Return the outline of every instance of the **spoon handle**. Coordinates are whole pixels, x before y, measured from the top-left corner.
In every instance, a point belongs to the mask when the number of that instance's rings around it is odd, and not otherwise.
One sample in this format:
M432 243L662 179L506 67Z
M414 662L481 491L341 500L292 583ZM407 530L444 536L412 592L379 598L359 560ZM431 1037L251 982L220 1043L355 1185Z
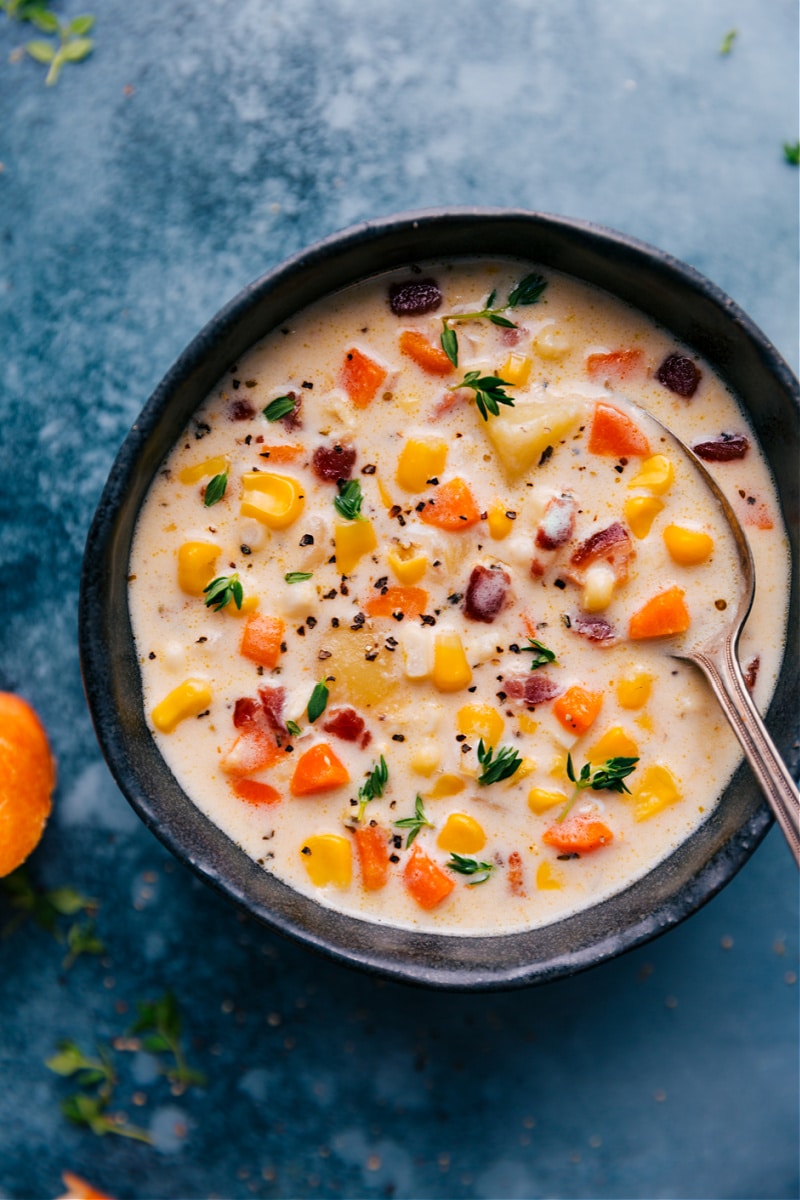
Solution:
M691 652L685 656L698 665L706 676L741 745L759 784L788 842L798 866L800 866L800 794L768 733L747 689L730 639L725 639L723 644Z

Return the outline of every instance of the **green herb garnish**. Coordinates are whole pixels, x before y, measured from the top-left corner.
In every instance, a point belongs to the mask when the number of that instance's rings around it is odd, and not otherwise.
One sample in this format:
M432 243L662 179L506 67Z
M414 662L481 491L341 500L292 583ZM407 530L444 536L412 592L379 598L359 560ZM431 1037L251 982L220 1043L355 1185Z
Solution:
M289 572L284 575L285 583L292 584L302 582L312 578L313 573L311 572L295 571L297 572Z
M172 991L167 991L155 1002L137 1002L138 1016L129 1031L133 1034L144 1033L141 1043L144 1049L154 1054L170 1053L175 1064L164 1072L172 1084L182 1090L193 1085L204 1086L206 1077L200 1072L188 1066L181 1045L181 1020L177 1003Z
M233 600L237 608L241 610L243 598L243 589L237 573L227 576L216 577L203 591L206 596L205 605L217 612L224 608Z
M483 872L482 878L473 879L467 886L476 886L487 881L494 868L494 864L481 861L459 855L451 851L451 858L445 865L450 869L460 874L471 876Z
M378 764L368 773L366 781L358 790L359 809L356 818L357 823L361 821L367 804L374 799L382 796L388 780L389 773L385 758L381 755Z
M228 479L227 471L213 477L206 487L204 495L204 505L208 507L212 506L219 502L223 497L226 490Z
M520 647L521 652L531 652L533 655L530 665L530 670L534 670L553 663L556 661L556 654L536 639L529 637L530 646Z
M624 781L635 769L639 761L638 757L619 756L608 759L602 767L593 768L590 762L585 763L577 777L570 754L568 753L566 767L567 777L576 787L573 795L558 815L557 822L563 822L582 789L590 789L596 791L608 790L613 792L630 794L630 790Z
M297 398L292 395L285 395L275 399L266 406L263 410L263 414L269 422L275 422L288 415L293 412L297 405Z
M66 1097L61 1104L61 1110L64 1116L74 1124L87 1126L96 1135L114 1134L149 1143L151 1139L147 1133L106 1112L117 1084L117 1077L110 1054L106 1048L98 1045L98 1056L94 1058L86 1056L74 1041L65 1040L59 1043L58 1052L45 1061L45 1065L53 1072L65 1078L72 1078L83 1089L97 1088L94 1092L85 1090Z
M302 728L297 723L292 720L287 720L286 727L289 734L295 737L298 737L302 735Z
M317 719L325 710L327 705L329 694L329 690L324 681L320 681L314 688L308 703L307 712L309 722L313 724Z
M67 940L68 952L63 961L62 970L69 970L80 955L85 954L100 955L104 953L106 948L104 943L95 934L93 921L72 924L67 933Z
M734 43L738 35L738 30L732 28L724 37L720 46L719 52L721 56L726 56L731 53Z
M36 888L30 878L26 867L21 866L0 881L0 889L7 896L10 906L16 913L0 932L4 938L9 936L29 918L59 941L64 941L64 934L58 925L59 917L74 916L81 912L93 917L98 907L97 901L82 894L72 887L63 886L44 892Z
M512 289L505 303L495 307L496 291L492 291L484 307L480 310L458 314L450 314L442 317L443 329L440 340L442 348L454 366L458 366L458 348L457 335L451 324L473 320L486 319L498 326L506 328L517 328L516 323L501 315L510 308L536 303L543 293L548 282L536 273L531 273Z
M514 407L514 401L503 389L508 386L512 386L508 382L497 376L481 376L479 370L474 370L467 373L460 383L450 386L449 390L453 391L463 388L471 388L475 393L475 403L484 421L488 420L489 414L499 415L499 404Z
M522 760L516 748L508 746L501 748L495 758L493 747L486 748L481 737L478 745L477 756L483 770L477 781L480 785L489 785L511 777L520 767Z
M793 143L784 143L783 146L784 159L789 165L800 166L800 141Z
M426 827L430 828L434 828L433 824L428 821L424 811L424 804L421 796L417 793L415 804L414 817L404 818L394 822L394 826L409 830L405 845L406 850L412 845L422 828Z
M355 520L362 519L361 508L363 497L359 480L349 480L338 483L339 493L334 499L334 506L339 514L347 520Z
M55 84L65 63L83 61L94 49L94 41L86 36L92 29L95 18L89 14L80 15L64 23L40 0L33 2L26 0L5 0L0 6L11 17L32 23L43 33L52 36L56 40L35 39L26 43L24 48L28 55L36 61L49 66L45 82L48 87Z

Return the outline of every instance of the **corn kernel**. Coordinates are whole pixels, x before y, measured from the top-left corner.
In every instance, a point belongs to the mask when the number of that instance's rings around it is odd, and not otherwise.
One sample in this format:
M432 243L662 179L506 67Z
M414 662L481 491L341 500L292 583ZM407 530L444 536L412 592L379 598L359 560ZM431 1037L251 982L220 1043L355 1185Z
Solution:
M638 783L632 790L632 799L635 821L643 821L649 819L669 806L681 800L682 796L675 778L666 767L656 764L647 768Z
M334 545L337 568L340 574L350 575L363 555L369 553L377 547L377 540L372 523L368 518L351 522L334 522Z
M564 883L564 879L563 872L554 866L548 861L543 861L539 866L536 873L536 885L539 890L561 890Z
M487 746L495 746L502 736L505 724L503 718L495 708L486 704L468 704L459 709L456 715L456 722L459 733L473 737L482 738Z
M528 806L532 812L539 814L544 812L558 805L563 806L567 803L567 796L562 792L552 791L540 788L534 788L529 791L528 798Z
M481 850L486 845L486 835L481 825L472 817L463 813L452 813L448 817L442 830L437 839L437 845L448 853L465 854L470 854Z
M438 477L443 473L447 457L448 446L445 441L425 441L409 439L405 444L399 456L396 474L396 482L407 491L418 492L425 490L431 478Z
M408 586L415 584L425 575L429 561L425 555L410 552L405 556L401 547L387 554L388 565L401 584Z
M539 357L553 361L563 358L571 348L571 343L567 336L555 326L551 325L541 330L536 336L533 343L534 348Z
M522 387L527 383L531 372L532 362L530 358L517 352L511 352L499 373L509 386Z
M183 468L179 474L179 479L182 484L189 485L197 483L204 478L211 477L228 471L229 463L227 456L220 455L208 459L194 465Z
M472 675L459 634L455 632L438 633L434 643L434 663L432 677L435 686L442 692L454 692L465 688L470 684Z
M255 518L273 530L284 530L300 517L304 506L304 494L303 485L292 477L269 472L246 472L242 478L245 493L240 508L241 515Z
M665 456L661 454L656 454L645 459L635 477L629 481L628 487L637 487L646 488L653 493L661 495L667 492L673 484L675 472L672 462Z
M617 685L617 698L621 707L630 710L642 708L648 701L652 686L653 678L650 674L640 671L634 675L620 680Z
M198 714L208 708L212 698L211 688L203 680L187 679L170 692L152 711L151 718L155 727L162 733L171 733L181 721Z
M612 600L617 578L612 568L608 564L602 563L589 567L586 573L582 594L581 603L584 610L590 613L604 612Z
M241 608L237 608L236 603L230 603L225 606L224 612L232 616L239 618L249 615L256 611L259 605L259 597L255 595L251 595L243 598Z
M429 778L438 767L441 760L441 752L437 739L429 738L423 740L417 744L410 758L410 767L416 773Z
M301 849L304 865L313 884L319 888L331 884L341 889L345 889L350 885L352 877L352 848L348 839L335 834L324 834L308 836Z
M628 757L639 758L638 746L631 736L620 726L616 726L606 731L588 752L587 756L592 763L603 763L614 757Z
M700 564L708 559L714 549L714 541L707 533L697 530L692 530L672 524L666 527L663 532L664 541L671 558L678 564L688 566Z
M528 713L522 712L518 714L518 722L519 728L522 733L530 735L536 732L540 723L532 718Z
M497 502L489 508L487 522L490 535L494 540L504 540L514 527L514 519L507 516L508 506Z
M202 595L205 588L214 578L216 561L221 552L221 547L217 544L196 541L183 543L178 550L178 582L181 589L189 595L198 596Z
M460 793L464 789L465 785L464 780L455 775L449 774L443 774L437 779L432 788L428 791L427 796L433 799L452 796Z
M648 535L655 519L664 507L664 502L654 496L638 496L629 498L625 501L624 508L625 520L636 538L643 539Z

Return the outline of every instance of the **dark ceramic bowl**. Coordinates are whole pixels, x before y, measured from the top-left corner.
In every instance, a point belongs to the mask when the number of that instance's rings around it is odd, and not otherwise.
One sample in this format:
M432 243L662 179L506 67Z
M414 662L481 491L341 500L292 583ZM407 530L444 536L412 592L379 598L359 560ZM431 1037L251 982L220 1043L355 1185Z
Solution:
M559 270L599 286L637 307L708 359L743 401L774 473L797 565L800 398L797 382L769 342L731 300L693 270L649 246L592 225L529 212L461 209L407 214L360 225L317 244L253 283L222 309L188 347L149 400L119 452L90 530L83 567L80 612L80 645L85 688L100 744L119 786L147 826L197 874L265 923L339 960L400 980L451 989L490 989L551 980L601 962L658 935L696 910L735 874L770 827L771 816L747 768L740 768L711 817L667 859L627 889L587 910L543 928L501 936L453 937L399 930L338 914L291 890L254 863L189 801L163 760L148 730L128 610L126 575L138 512L154 475L198 405L228 368L246 349L295 312L328 293L374 273L433 258L485 255L515 256ZM791 641L766 723L781 753L797 775L798 646ZM798 629L796 586L791 599L790 630Z

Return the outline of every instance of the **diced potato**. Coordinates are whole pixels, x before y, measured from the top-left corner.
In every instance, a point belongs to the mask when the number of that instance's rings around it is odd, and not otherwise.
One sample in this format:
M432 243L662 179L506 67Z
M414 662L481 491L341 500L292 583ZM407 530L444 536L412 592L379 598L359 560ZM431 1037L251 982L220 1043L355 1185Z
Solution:
M351 703L360 711L379 708L383 711L394 711L400 694L398 689L399 677L402 667L402 656L396 651L392 654L381 645L377 653L371 637L366 631L355 631L344 627L327 632L323 647L331 652L331 657L325 661L326 678L335 677L328 685L331 692L331 701Z
M437 845L446 852L464 855L472 854L481 850L486 845L486 835L481 825L473 817L463 813L452 813L448 817L442 830L437 839Z
M221 552L221 547L213 543L197 541L182 543L178 550L178 582L181 589L189 595L198 596L202 595L205 588L214 578L216 561Z
M539 890L561 890L564 884L564 877L563 872L556 867L550 862L546 860L539 865L536 874L536 885Z
M582 593L581 603L584 610L589 613L595 613L604 611L612 600L616 583L616 575L611 566L605 563L598 563L589 567L586 572Z
M434 663L432 675L434 684L441 692L455 692L467 687L471 683L472 673L459 634L455 632L442 632L436 636L434 644Z
M334 522L334 544L337 568L340 574L350 575L362 557L377 547L377 539L372 523L368 518L349 522Z
M700 530L695 530L671 524L664 529L663 536L667 549L672 559L678 564L687 566L698 565L706 561L713 552L714 542L710 535Z
M638 822L649 819L669 806L681 800L682 796L677 781L668 768L657 763L647 768L632 791L634 817Z
M624 505L624 513L627 523L636 538L641 540L648 535L655 519L664 508L664 502L655 496L637 496L628 498Z
M317 887L332 885L344 890L350 885L352 877L352 846L347 838L333 834L322 834L309 836L304 842L301 851L304 865L312 882Z
M673 484L675 472L672 462L665 456L661 454L656 454L645 459L636 475L628 483L629 488L637 487L645 488L654 493L660 495L666 493Z
M425 490L430 479L441 476L445 467L448 450L447 442L440 440L428 441L408 439L399 455L396 476L397 483L406 490L417 493Z
M542 813L556 806L562 806L566 805L568 798L563 792L544 789L536 787L531 789L528 794L528 807L536 814Z
M242 516L255 518L272 529L281 530L288 527L298 519L304 509L304 486L297 480L292 477L269 472L246 472L241 479L245 490L240 510Z
M402 630L401 638L405 675L412 680L420 680L429 678L432 672L434 664L434 649L431 631L425 627L413 626L409 625Z
M151 718L156 729L163 733L171 733L181 721L197 715L209 707L212 697L212 690L205 681L196 679L187 679L170 692L152 711Z
M549 324L539 331L534 339L533 346L535 351L539 357L549 361L556 361L564 357L571 349L571 342L564 331L554 324Z
M485 421L478 417L483 432L492 444L499 460L510 478L516 478L536 466L549 445L554 447L576 427L588 411L584 400L561 398L557 405L540 399L516 400L514 407L503 406L499 414Z
M639 757L638 745L630 735L620 726L615 726L605 732L588 752L587 756L592 763L601 764L614 757Z
M647 703L651 691L653 679L651 675L643 671L638 671L634 675L621 679L617 685L617 698L621 707L630 710L640 709Z
M532 364L530 357L516 352L511 352L500 370L499 375L509 386L522 387L527 383L530 376Z
M493 706L485 704L468 704L459 709L456 715L456 722L459 733L475 738L482 738L486 746L494 747L499 741L502 735L505 724L503 717Z

